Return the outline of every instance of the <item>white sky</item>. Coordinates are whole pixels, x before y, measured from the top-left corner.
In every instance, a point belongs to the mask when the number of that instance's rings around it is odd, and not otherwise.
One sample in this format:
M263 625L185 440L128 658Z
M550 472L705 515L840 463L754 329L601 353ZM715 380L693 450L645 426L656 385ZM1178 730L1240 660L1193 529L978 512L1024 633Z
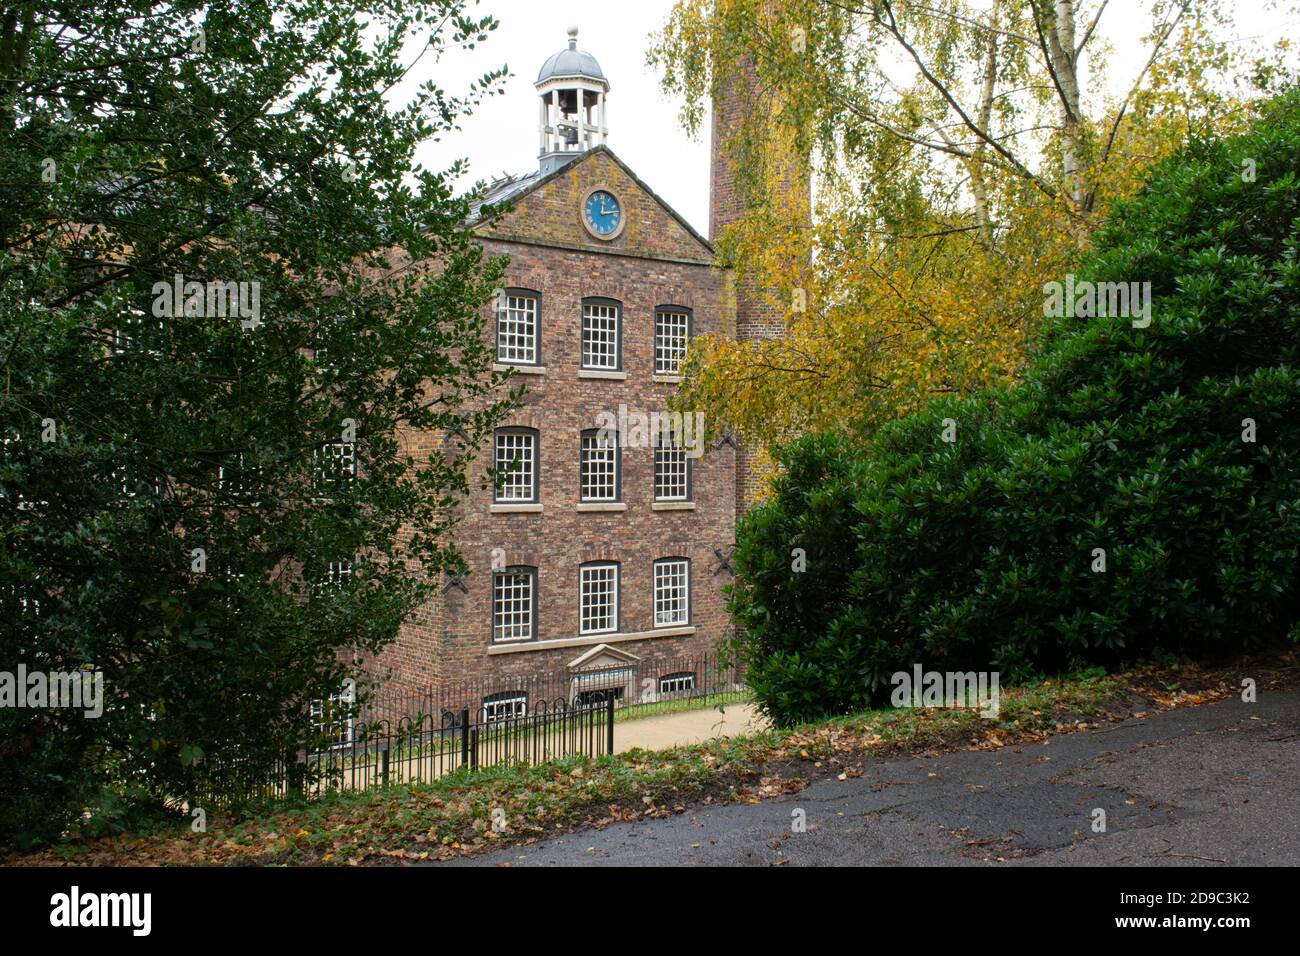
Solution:
M449 92L461 92L470 79L504 64L512 70L501 95L489 98L463 123L461 132L422 147L417 157L427 168L443 168L460 156L470 160L470 174L464 182L532 171L537 165L537 110L533 82L545 57L567 46L566 29L571 25L579 26L578 46L595 55L611 85L607 119L610 146L641 178L703 234L708 233L709 137L707 119L696 141L687 136L677 119L680 105L661 94L658 74L645 64L650 35L662 27L673 0L480 0L469 9L470 16L495 15L502 24L473 52L452 51L439 63L417 66L415 80L433 79ZM1145 60L1139 38L1148 29L1145 0L1111 0L1098 30L1115 45L1114 88L1127 88ZM1270 10L1270 0L1226 0L1236 13L1236 36L1273 42L1284 35L1300 36L1300 23L1292 12Z

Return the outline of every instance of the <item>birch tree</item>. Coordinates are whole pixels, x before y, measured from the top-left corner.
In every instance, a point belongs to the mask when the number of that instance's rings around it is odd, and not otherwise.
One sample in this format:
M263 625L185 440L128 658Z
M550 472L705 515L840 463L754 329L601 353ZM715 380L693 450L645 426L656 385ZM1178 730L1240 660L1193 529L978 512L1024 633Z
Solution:
M1233 19L1215 0L1151 0L1141 6L1140 54L1134 57L1116 3L1098 0L679 0L650 52L666 91L681 98L683 124L699 132L710 97L752 70L748 108L736 128L723 131L723 148L736 158L749 213L723 230L718 243L723 259L766 291L768 302L787 316L785 337L741 344L718 337L698 341L688 357L682 404L717 409L726 424L765 442L815 427L864 433L940 392L964 392L1015 379L1041 312L1041 287L1067 269L1110 204L1140 187L1147 171L1196 130L1239 128L1250 115L1250 104L1282 83L1286 51L1230 42ZM812 222L784 197L783 156L805 156L816 187Z

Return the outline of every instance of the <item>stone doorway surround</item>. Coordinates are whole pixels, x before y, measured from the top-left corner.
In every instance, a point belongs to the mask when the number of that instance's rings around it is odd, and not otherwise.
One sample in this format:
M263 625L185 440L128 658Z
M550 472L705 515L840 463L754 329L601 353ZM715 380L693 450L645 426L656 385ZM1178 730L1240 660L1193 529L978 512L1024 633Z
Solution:
M566 665L571 676L570 683L569 699L573 701L579 693L598 690L621 690L623 703L639 702L640 697L636 682L637 665L641 663L641 657L609 644L602 643L592 647Z

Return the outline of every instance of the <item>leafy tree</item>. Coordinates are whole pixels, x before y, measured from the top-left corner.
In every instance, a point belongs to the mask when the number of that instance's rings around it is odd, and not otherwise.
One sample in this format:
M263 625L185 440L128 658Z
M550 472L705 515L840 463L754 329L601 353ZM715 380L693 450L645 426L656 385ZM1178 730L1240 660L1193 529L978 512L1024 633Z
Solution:
M721 252L787 321L783 337L754 342L704 337L688 357L682 405L717 409L729 425L762 444L782 440L809 428L863 435L938 394L959 394L1016 380L1037 321L1042 285L1061 277L1115 200L1131 195L1154 164L1170 154L1192 130L1233 131L1249 119L1248 99L1277 82L1280 53L1233 43L1231 17L1216 1L1152 0L1141 5L1150 27L1137 62L1115 64L1108 36L1120 29L1117 6L1101 0L812 0L679 0L651 54L668 92L684 97L683 122L697 130L711 95L726 87L740 92L750 107L734 129L720 130L738 168L749 212L720 235ZM817 185L812 212L792 184L792 168L804 160Z
M118 3L48 0L0 5L0 161L8 181L0 195L0 422L7 438L0 473L0 670L102 672L103 716L68 710L0 709L0 842L55 838L89 807L121 826L136 808L177 800L231 800L307 737L312 702L334 695L458 561L446 536L468 481L468 454L517 396L488 373L491 358L479 311L502 273L463 226L473 196L452 196L458 168L436 173L412 164L417 145L447 132L504 74L491 70L454 95L423 81L404 103L393 103L392 88L451 46L479 44L497 23L468 15L459 0Z
M809 435L779 452L784 472L770 501L747 513L739 529L733 609L750 683L763 707L781 724L886 702L891 674L919 664L936 671L996 670L1009 679L1086 663L1111 664L1164 652L1209 657L1300 639L1300 253L1300 90L1268 103L1256 128L1236 138L1197 140L1160 169L1138 197L1116 205L1078 269L1080 282L1150 282L1152 317L1076 315L1051 321L1019 387L966 397L944 397L882 429L866 447L841 436ZM793 574L787 555L796 547L807 550L806 572Z

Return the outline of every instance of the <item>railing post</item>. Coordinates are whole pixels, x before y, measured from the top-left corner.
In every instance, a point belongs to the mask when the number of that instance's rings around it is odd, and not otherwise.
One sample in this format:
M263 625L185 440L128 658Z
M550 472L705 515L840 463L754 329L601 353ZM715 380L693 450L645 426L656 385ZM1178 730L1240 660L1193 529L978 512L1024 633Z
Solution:
M478 728L476 725L472 730L471 734L470 755L470 762L471 770L476 771L478 764Z
M468 708L463 708L460 713L459 721L461 730L461 746L462 766L468 765L470 761L469 720L469 713Z
M607 753L612 755L614 752L614 726L615 698L612 691L608 695L607 706Z
M296 750L286 751L284 776L286 796L291 792L297 794L305 794L306 790L305 783L306 777L305 768L300 765Z
M381 787L387 787L389 780L389 751L386 746L381 752Z

